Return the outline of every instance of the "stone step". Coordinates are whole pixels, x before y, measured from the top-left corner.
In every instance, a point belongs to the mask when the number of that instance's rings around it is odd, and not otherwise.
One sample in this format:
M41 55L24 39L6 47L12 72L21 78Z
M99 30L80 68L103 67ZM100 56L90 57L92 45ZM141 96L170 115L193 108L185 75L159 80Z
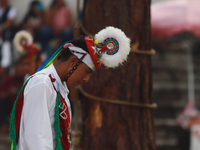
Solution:
M170 65L171 62L165 63L166 62L161 62L157 61L159 62L153 62L152 67L153 71L152 69L153 73L159 71L167 71L169 73L177 73L181 72L180 73L182 72L186 74L187 74L187 63L183 63L181 62L176 64L172 64ZM193 70L195 73L199 73L200 72L199 67L198 65L194 65L193 63Z
M159 150L179 150L181 149L177 146L169 146L166 145L162 146L157 146L156 149Z
M155 71L154 69L153 74L153 81L168 81L175 82L180 81L178 82L182 81L186 81L188 77L187 72L185 71L178 71L178 72L175 70L173 71L169 69L168 70L166 69L159 69ZM194 78L200 80L200 77L199 77Z
M171 107L172 108L168 107L157 107L155 111L155 118L176 118L181 113L183 109L181 107L180 109Z
M188 85L187 81L183 82L182 81L178 82L162 81L153 81L153 88L154 92L156 90L162 90L160 89L168 90L172 89L175 90L173 89L182 90L186 90L188 89ZM196 90L200 90L200 82L195 82L194 84Z
M172 64L178 62L176 63L185 62L187 63L188 57L187 58L188 54L187 52L183 52L179 53L171 52L159 53L160 52L156 53L152 58L153 62L158 62L156 61L163 62L170 62L171 60ZM191 56L192 60L197 61L198 61L198 57L193 54Z
M182 128L181 130L181 127L176 127L166 126L167 125L158 127L156 125L156 130L155 130L156 132L155 133L157 138L166 138L164 139L177 138L175 139L179 138L179 135L181 135L185 132Z
M181 99L185 99L186 96L187 98L188 93L188 89L186 88L182 88L182 90L178 89L179 88L174 88L175 87L173 86L170 87L174 87L173 88L167 87L169 86L164 86L164 83L162 86L161 85L159 89L159 85L157 85L153 86L153 95L154 99L164 98L166 97L168 99L172 98L176 98L177 100ZM160 97L157 97L158 96Z
M178 53L174 51L166 51L168 52L161 53L157 52L157 54L153 57L152 58L152 67L155 71L157 69L161 69L163 68L167 70L171 69L172 70L177 70L175 71L183 70L187 71L187 52L178 52ZM195 71L199 72L199 65L198 65L200 62L199 56L200 57L199 53L197 54L195 53L191 56L193 56L193 60L194 70Z
M174 82L162 81L156 82L158 81L154 81L153 84L153 90L157 90L164 89L166 90L171 89L186 90L188 87L188 86L187 82ZM200 86L197 85L196 87L200 89Z
M156 82L161 81L178 82L183 81L187 82L188 78L188 75L187 70L174 70L162 68L163 69L153 69L153 81L158 81ZM200 82L200 78L199 73L200 75L200 70L198 67L198 71L194 71L194 76L195 82Z
M163 150L164 149L169 150L173 149L175 150L180 149L180 142L183 141L184 141L187 146L189 143L189 130L185 130L176 123L176 119L171 118L167 118L165 119L161 118L159 119L155 119L155 125L156 143L157 149Z
M186 97L183 99L178 99L174 96L162 97L162 95L158 96L158 94L155 99L155 94L153 98L154 100L154 101L157 105L159 107L168 107L172 108L170 107L179 108L184 108L188 103L189 102L187 97ZM200 99L200 98L199 94L198 96L194 95L196 96L195 105L199 106L200 102L198 99Z
M153 72L158 71L164 69L167 71L169 71L169 73L172 72L179 72L179 71L187 73L187 67L186 65L188 64L184 64L184 66L182 63L174 65L175 64L171 64L170 66L170 62L168 63L164 63L157 61L159 62L155 62L155 64L152 64L152 66ZM198 71L198 67L195 66L193 69L196 71L197 69Z
M158 106L166 106L181 107L185 107L189 100L188 99L188 89L181 90L177 89L153 89L153 99L155 103L157 103ZM195 102L197 106L200 106L200 100L199 102L200 96L199 90L197 87L194 92L195 96Z
M156 138L156 146L177 146L178 144L178 139L176 138L172 138L168 139L164 138Z
M168 126L172 127L177 126L177 123L176 119L172 118L165 118L167 119L159 118L155 118L154 121L155 126Z

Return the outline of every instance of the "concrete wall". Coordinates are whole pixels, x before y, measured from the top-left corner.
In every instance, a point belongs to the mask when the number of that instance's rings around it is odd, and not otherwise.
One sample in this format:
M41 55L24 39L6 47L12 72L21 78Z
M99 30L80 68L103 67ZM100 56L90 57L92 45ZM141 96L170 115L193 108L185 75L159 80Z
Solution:
M152 5L153 4L159 2L166 1L170 1L168 0L151 0Z

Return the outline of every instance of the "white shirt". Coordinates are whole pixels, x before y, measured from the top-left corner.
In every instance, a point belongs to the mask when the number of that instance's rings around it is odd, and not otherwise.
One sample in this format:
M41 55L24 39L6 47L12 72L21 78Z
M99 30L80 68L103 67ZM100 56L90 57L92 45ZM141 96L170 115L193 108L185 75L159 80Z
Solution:
M14 19L16 17L17 13L16 8L12 7L11 6L7 15L7 18L10 19ZM5 8L0 8L0 16L1 18L5 10Z
M37 73L34 77L30 79L26 86L24 90L24 101L21 118L20 125L19 141L17 146L17 150L54 150L56 143L56 137L54 127L54 120L55 106L57 93L54 89L51 81L49 75L50 73L57 81L53 82L58 92L59 90L65 100L68 106L70 114L70 121L71 119L71 108L68 96L69 91L67 87L65 82L62 83L52 63L48 68L47 68ZM43 73L47 75L43 75Z

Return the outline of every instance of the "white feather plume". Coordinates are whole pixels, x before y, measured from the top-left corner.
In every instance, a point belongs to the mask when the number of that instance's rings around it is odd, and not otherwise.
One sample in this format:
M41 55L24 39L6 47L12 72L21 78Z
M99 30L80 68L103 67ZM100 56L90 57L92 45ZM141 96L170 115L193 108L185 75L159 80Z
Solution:
M109 38L113 38L117 40L119 45L119 49L118 52L112 55L108 55L107 53L104 53L101 58L102 63L105 65L105 66L114 68L120 65L125 61L127 60L127 57L130 52L130 40L125 34L123 31L117 28L115 28L111 26L110 26L100 31L95 35L95 39L100 43L103 43L105 39Z
M23 49L24 44L23 46L23 40L25 44L31 44L33 42L33 38L31 34L27 31L26 30L22 30L16 33L14 38L13 41L14 45L19 52L23 52L24 48Z

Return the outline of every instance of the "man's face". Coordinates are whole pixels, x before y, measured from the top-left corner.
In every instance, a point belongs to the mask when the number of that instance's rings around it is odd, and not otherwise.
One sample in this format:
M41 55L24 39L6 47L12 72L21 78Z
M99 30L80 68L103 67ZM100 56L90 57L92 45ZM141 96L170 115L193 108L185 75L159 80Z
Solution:
M22 63L19 63L15 65L15 76L20 77L24 77L25 73L24 67Z
M31 75L35 73L38 66L37 65L36 58L34 57L29 58L23 59L23 66L24 64L25 73Z
M84 82L87 83L89 80L92 73L92 71L85 63L81 63L74 72L69 78L67 82L67 85L69 89L79 85L80 84Z

